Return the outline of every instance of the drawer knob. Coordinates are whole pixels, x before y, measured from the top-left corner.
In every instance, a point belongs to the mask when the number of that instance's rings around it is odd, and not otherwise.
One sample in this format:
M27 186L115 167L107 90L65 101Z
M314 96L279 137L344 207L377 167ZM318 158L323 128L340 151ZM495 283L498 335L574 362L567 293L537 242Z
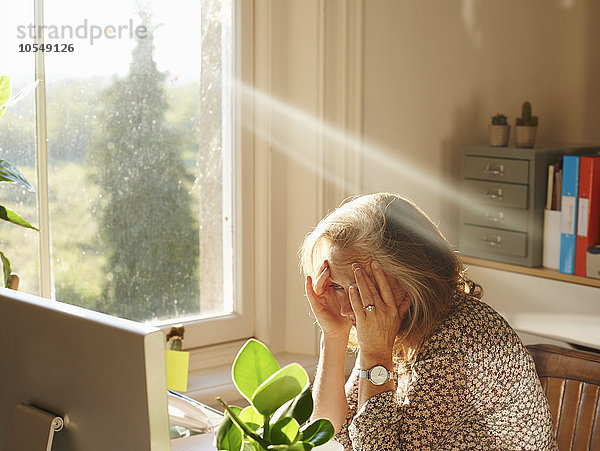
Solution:
M485 219L493 223L504 224L504 213L500 212L497 216L492 213L488 212L486 212Z
M504 165L498 165L486 164L484 171L485 175L492 176L498 176L503 177L505 174L504 169Z
M485 234L482 238L483 243L488 246L498 248L502 247L502 237L498 235L494 235L492 236Z
M486 189L484 193L484 196L489 199L498 200L502 200L503 198L503 193L501 188L497 189Z

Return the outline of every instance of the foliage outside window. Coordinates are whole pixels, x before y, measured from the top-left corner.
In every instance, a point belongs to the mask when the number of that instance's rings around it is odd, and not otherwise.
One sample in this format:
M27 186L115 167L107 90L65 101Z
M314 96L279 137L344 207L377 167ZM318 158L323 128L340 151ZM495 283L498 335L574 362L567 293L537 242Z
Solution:
M233 300L222 288L232 284L231 213L223 206L232 204L231 166L223 162L232 161L231 92L223 79L231 76L232 54L232 5L230 1L204 0L197 2L186 0L176 6L157 1L137 2L111 0L101 6L62 0L46 5L45 24L82 24L85 17L93 17L97 24L132 22L147 27L147 37L91 43L75 39L72 54L46 54L48 189L51 225L53 282L56 299L140 322L226 314L233 310ZM0 123L0 158L10 159L31 180L36 180L33 102L23 102ZM11 253L13 270L21 275L21 290L39 294L40 260L36 233L2 230L0 246ZM36 218L36 195L25 189L0 190L0 200L9 195L24 216ZM14 80L22 84L29 82L31 65L28 61ZM22 22L9 24L13 27L34 21L24 10L15 16Z

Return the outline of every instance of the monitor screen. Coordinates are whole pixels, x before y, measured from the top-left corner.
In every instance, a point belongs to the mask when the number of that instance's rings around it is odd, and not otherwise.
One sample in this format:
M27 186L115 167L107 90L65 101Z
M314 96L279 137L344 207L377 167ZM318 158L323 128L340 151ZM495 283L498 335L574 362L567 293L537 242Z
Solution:
M35 296L0 288L0 417L0 449L2 449L17 405L25 403L64 418L64 428L55 434L52 449L64 451L170 450L164 342L163 334L159 329L146 325Z

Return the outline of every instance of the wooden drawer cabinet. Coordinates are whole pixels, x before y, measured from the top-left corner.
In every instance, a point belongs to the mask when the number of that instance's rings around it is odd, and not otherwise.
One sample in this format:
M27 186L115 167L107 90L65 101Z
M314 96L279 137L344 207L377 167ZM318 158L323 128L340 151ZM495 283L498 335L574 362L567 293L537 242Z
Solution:
M541 146L535 149L491 147L487 146L465 146L462 151L461 177L462 183L462 192L459 233L459 247L461 254L465 255L532 267L541 266L542 260L542 243L543 215L546 199L548 164L557 162L564 154L597 154L599 147L558 145L556 146Z

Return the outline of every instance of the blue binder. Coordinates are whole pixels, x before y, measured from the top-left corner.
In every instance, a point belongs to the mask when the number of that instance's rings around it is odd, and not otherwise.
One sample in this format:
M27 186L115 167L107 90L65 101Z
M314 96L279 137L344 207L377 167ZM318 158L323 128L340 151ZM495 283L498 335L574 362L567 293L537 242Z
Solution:
M560 251L559 272L573 275L575 267L576 240L577 218L577 204L579 173L579 156L563 156L563 170L561 212L561 230Z

